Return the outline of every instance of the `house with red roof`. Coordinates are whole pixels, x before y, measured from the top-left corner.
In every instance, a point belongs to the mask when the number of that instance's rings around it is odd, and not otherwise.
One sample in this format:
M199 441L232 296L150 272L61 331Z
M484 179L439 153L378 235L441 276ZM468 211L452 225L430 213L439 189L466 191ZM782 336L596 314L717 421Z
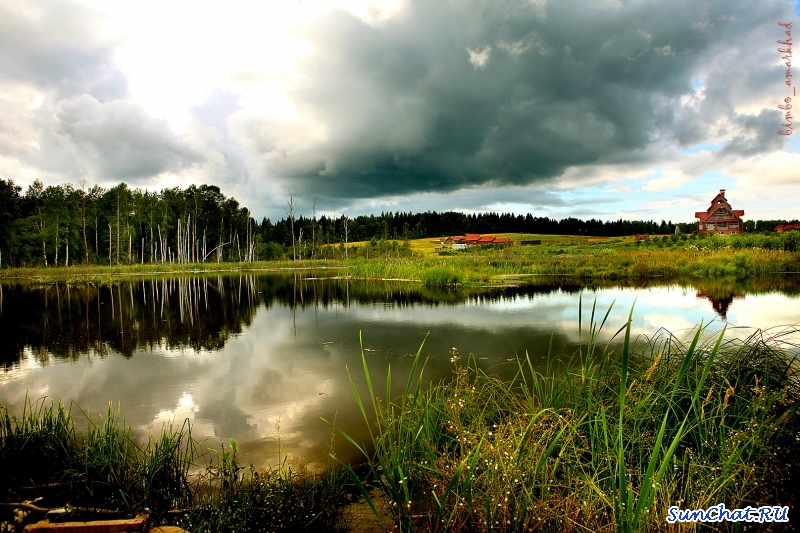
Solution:
M710 206L705 212L696 212L697 233L741 234L743 230L743 222L742 217L745 213L744 210L736 210L732 209L725 196L725 189L721 189L711 202Z
M794 230L800 230L800 223L792 223L788 224L783 224L779 225L774 228L774 231L780 233L787 231Z
M479 234L469 234L469 233L462 236L452 236L447 238L446 242L450 243L454 249L462 249L473 246L492 245L511 245L512 243L511 239L506 238L487 236L483 236Z

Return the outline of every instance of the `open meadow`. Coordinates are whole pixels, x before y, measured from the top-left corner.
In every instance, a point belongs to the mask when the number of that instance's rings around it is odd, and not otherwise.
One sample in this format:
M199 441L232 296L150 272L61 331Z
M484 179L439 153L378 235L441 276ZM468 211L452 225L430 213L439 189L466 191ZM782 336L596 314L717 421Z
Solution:
M514 246L483 246L454 251L442 238L401 241L378 240L350 243L345 253L345 246L322 246L313 259L215 263L171 263L2 269L0 279L42 283L58 281L96 280L107 283L133 276L179 272L183 273L307 269L342 269L342 275L356 279L379 280L404 280L449 287L515 284L533 276L563 276L586 280L706 279L724 277L739 279L800 273L800 231L776 235L706 236L687 235L653 236L646 240L624 237L610 238L523 234L496 234L513 240ZM541 242L534 245L519 245L520 242Z

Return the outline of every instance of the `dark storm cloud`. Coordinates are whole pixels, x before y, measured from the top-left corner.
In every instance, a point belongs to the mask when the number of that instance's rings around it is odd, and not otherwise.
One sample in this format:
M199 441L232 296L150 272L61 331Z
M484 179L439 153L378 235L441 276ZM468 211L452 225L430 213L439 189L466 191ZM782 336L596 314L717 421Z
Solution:
M304 80L294 93L295 104L315 122L304 142L275 147L282 130L251 129L253 145L264 147L272 172L289 179L295 192L335 197L365 198L425 191L450 191L487 184L497 186L522 185L552 180L570 166L627 162L649 157L647 147L662 142L684 145L699 142L719 132L710 127L725 118L738 128L725 149L741 154L776 148L779 142L765 137L772 114L737 115L730 99L754 82L749 72L775 71L763 58L750 52L773 42L775 21L792 14L788 1L724 0L705 2L539 2L480 0L460 2L412 0L403 12L387 22L372 26L344 12L334 12L307 33L317 52L302 67ZM707 71L705 93L689 106L686 100L694 95L693 77ZM322 129L319 141L306 140Z
M58 133L80 152L81 158L101 179L122 180L134 182L138 179L151 177L166 171L176 171L202 159L201 155L175 136L166 121L152 118L139 106L118 100L103 104L90 96L85 95L75 99L61 102L56 111Z
M723 148L720 155L736 154L746 156L750 156L782 148L783 140L781 136L776 134L776 125L781 123L781 113L777 110L763 110L758 116L748 115L735 116L734 122L741 128L742 133L735 135Z
M97 29L97 16L87 8L71 2L0 2L0 79L28 82L43 90L52 90L62 97L87 93L104 102L127 94L127 81L124 75L111 64L112 45L101 38Z

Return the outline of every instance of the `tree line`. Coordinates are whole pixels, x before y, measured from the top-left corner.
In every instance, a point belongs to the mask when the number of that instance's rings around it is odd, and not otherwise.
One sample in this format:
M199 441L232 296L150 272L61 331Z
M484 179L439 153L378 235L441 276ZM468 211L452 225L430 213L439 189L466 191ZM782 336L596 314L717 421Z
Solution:
M255 261L257 225L246 207L242 207L235 199L225 197L215 185L191 186L183 190L177 187L155 192L129 188L124 182L108 190L96 185L88 188L85 183L78 187L68 184L44 187L37 179L24 193L13 181L0 179L0 250L3 266L56 266L82 264L187 263L210 261Z
M695 224L650 221L557 219L536 216L492 213L467 214L458 212L390 213L359 216L317 217L315 207L309 217L299 214L293 196L286 203L286 217L273 222L265 217L258 223L248 209L213 185L166 188L156 192L130 187L124 183L108 189L98 186L64 184L44 187L37 179L25 192L11 180L0 179L0 266L58 266L78 264L111 265L151 263L249 262L259 260L347 257L349 243L356 241L393 241L473 233L519 233L608 236L653 234L691 233ZM745 221L744 230L749 232L767 230L784 221Z

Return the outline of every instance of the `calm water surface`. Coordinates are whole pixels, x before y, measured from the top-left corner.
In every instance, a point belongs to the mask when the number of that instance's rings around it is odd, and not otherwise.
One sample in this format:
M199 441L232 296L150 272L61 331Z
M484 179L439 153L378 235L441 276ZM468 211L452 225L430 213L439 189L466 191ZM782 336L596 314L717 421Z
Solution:
M192 420L194 436L210 443L237 439L244 463L263 465L278 462L277 433L281 435L282 453L319 465L325 462L331 435L329 419L360 439L365 429L349 386L348 366L360 387L363 381L360 358L359 335L375 379L380 380L390 363L397 381L404 380L414 355L424 340L423 355L428 358L427 379L438 380L452 374L451 351L455 346L461 355L474 354L481 366L501 375L512 372L515 358L528 352L535 361L542 362L552 337L557 353L573 354L579 341L578 313L581 300L585 322L594 301L603 314L614 301L603 342L623 325L635 300L633 333L651 335L661 327L685 337L701 320L717 330L727 323L730 336L748 336L753 330L800 322L800 285L793 279L745 286L723 281L702 286L586 287L550 284L489 291L437 292L401 283L357 283L306 273L151 278L107 286L56 286L0 285L0 403L19 414L26 398L49 396L68 402L74 400L95 418L107 412L109 401L117 405L139 439L173 421Z

